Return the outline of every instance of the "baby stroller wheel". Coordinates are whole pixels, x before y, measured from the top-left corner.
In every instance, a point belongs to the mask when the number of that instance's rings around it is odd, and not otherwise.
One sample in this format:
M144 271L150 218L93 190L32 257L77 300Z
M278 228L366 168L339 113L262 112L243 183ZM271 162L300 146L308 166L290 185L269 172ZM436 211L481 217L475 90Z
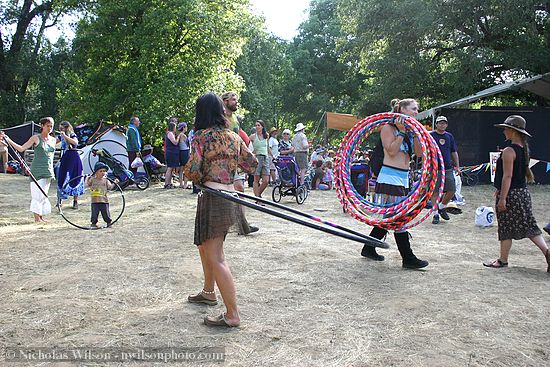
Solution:
M150 183L149 179L145 177L138 177L134 179L134 181L136 185L139 190L144 190L148 188Z
M282 192L282 186L280 185L278 185L273 187L272 196L273 201L277 203L280 202L283 195Z
M307 189L305 185L300 185L296 190L296 200L298 204L303 204L305 201L307 197Z

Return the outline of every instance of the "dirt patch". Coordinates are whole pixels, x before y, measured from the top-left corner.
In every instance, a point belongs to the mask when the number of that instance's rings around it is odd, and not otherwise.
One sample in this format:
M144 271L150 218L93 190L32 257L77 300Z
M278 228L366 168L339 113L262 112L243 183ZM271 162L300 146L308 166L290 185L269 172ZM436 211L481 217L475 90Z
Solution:
M113 228L89 232L70 227L59 215L51 214L49 224L35 225L28 210L29 200L28 178L4 175L0 176L0 318L0 346L5 347L226 347L225 365L234 366L546 366L550 365L550 317L547 309L550 296L550 279L543 256L529 240L515 241L508 270L484 269L480 262L498 256L496 227L481 229L474 226L474 210L479 205L493 205L491 186L464 187L465 212L435 226L428 221L411 230L415 254L431 262L426 271L403 271L393 237L388 238L391 249L379 251L387 257L385 262L372 262L359 256L361 245L247 209L247 218L261 230L247 237L229 234L226 243L226 256L234 274L243 322L241 328L229 330L212 329L202 325L203 316L220 312L224 305L210 307L187 304L186 296L201 289L202 274L198 252L192 243L196 196L184 189L164 190L158 185L144 191L125 191L127 206L123 217ZM313 191L302 207L290 198L283 198L282 203L366 233L370 228L344 215L334 192ZM547 222L550 186L531 186L535 215L541 227Z

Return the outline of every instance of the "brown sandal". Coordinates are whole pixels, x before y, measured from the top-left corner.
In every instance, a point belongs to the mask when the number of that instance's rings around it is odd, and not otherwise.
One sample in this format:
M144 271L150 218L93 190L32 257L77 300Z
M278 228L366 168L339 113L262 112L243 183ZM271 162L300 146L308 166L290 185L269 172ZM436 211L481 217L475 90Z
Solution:
M483 265L487 267L494 268L500 268L507 267L508 265L508 263L503 262L499 259L496 259L496 260L484 262Z
M239 325L240 324L234 325L229 324L225 318L225 313L223 313L218 316L206 316L204 319L204 324L209 326L213 326L234 327L238 327Z
M213 300L205 298L202 293L203 292L201 292L196 295L192 295L188 296L188 302L191 303L200 303L205 304L210 306L214 306L218 304L217 300Z

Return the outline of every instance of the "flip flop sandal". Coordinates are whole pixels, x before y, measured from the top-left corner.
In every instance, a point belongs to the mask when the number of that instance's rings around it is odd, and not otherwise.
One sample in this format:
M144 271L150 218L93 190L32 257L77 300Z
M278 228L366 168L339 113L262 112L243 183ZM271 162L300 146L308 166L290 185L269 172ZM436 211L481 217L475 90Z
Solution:
M232 327L236 327L240 325L232 325L228 324L225 318L225 314L223 313L218 316L206 316L204 319L204 324L210 326L215 326Z
M483 263L483 264L485 267L496 268L500 268L507 267L508 265L507 261L506 264L499 259L497 259L493 261L488 261Z

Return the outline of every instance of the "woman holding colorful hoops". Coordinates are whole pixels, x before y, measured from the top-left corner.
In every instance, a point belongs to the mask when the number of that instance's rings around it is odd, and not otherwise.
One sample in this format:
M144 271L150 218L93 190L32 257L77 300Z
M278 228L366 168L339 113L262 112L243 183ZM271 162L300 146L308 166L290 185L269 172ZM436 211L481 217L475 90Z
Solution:
M414 152L419 157L422 153L419 142L412 133L407 133L405 127L403 118L398 118L391 124L384 125L380 132L384 155L383 165L378 176L375 189L376 199L379 204L393 204L406 196L409 190L409 172L411 157ZM403 268L419 269L428 266L429 262L417 258L412 251L409 240L409 233L405 230L396 230L393 234L403 261ZM415 99L393 99L392 104L392 112L399 113L413 117L418 114L418 105ZM378 261L384 261L384 256L378 254L373 246L364 245L360 255ZM386 236L388 231L383 228L375 226L369 235L375 238L382 239Z

